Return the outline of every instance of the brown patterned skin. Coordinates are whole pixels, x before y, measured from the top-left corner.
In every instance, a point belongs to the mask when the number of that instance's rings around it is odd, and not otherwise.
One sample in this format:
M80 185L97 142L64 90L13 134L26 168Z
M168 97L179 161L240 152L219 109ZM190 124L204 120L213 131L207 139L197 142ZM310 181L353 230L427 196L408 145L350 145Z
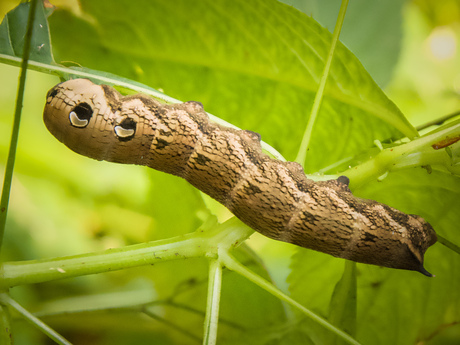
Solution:
M347 178L343 176L336 180L317 182L307 179L300 164L292 162L283 162L271 158L262 152L259 134L250 131L230 129L211 122L199 102L165 105L145 95L123 96L107 85L97 85L86 79L75 79L57 85L48 92L44 115L44 122L51 133L73 151L95 159L121 163L144 165L185 179L194 186L223 204L245 223L265 236L358 262L394 268L412 270L431 276L423 267L424 253L437 239L433 227L419 216L406 214L376 201L357 198L349 191Z

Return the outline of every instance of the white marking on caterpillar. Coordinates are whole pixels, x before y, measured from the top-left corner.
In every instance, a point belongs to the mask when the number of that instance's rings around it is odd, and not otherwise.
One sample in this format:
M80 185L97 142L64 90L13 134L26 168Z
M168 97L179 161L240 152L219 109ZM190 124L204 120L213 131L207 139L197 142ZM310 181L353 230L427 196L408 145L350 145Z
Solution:
M79 119L75 112L73 111L72 111L69 116L70 123L75 127L79 127L82 128L87 126L89 122L88 120L84 119Z

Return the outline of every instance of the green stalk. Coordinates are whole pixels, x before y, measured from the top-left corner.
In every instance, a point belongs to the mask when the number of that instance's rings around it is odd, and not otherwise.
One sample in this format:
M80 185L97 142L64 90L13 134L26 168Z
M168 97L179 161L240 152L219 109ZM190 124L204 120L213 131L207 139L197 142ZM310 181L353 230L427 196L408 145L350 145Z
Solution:
M382 176L391 171L406 169L410 167L416 167L439 164L449 166L449 158L445 150L434 150L431 145L445 139L460 136L460 124L455 124L430 133L424 136L398 146L387 148L382 150L374 157L361 164L344 171L342 174L350 178L350 188L354 189L369 182L377 177Z
M217 257L217 250L229 250L241 243L255 231L241 223L237 218L233 217L224 223L217 226L211 230L205 231L196 231L192 233L167 239L139 244L97 252L57 258L3 263L0 268L0 289L25 284L29 284L99 273L146 265L151 265L161 262L182 259L204 257L212 258Z
M31 3L25 37L23 55L21 66L15 112L8 156L6 165L0 204L0 251L1 251L4 235L11 188L18 138L19 134L20 122L23 104L26 77L31 45L31 40L33 32L33 24L35 17L37 4L37 0L32 0Z
M5 305L7 305L13 309L17 312L22 315L23 318L33 325L39 329L50 338L58 344L63 345L73 345L59 334L29 312L25 309L19 304L8 296L8 294L2 293L0 296L0 302Z
M0 298L0 344L5 345L12 345L12 341L11 322L11 317L9 312L8 307L5 303L4 305Z
M208 291L206 307L206 315L204 325L204 334L203 345L216 345L219 316L219 312L221 292L222 280L222 266L219 259L214 259L210 261L209 274Z
M438 242L442 244L453 251L458 254L460 254L460 247L439 234L437 234Z
M97 252L57 258L14 262L6 262L1 266L0 275L0 288L5 288L25 284L37 283L79 276L99 273L146 265L152 265L159 262L173 260L205 256L209 248L199 232L169 239L145 243Z
M348 3L348 0L343 0L340 8L338 18L334 30L330 49L327 58L318 89L316 94L311 112L295 161L299 163L304 167L313 129L321 104L324 93L325 86L328 78L332 61L338 41L345 15Z

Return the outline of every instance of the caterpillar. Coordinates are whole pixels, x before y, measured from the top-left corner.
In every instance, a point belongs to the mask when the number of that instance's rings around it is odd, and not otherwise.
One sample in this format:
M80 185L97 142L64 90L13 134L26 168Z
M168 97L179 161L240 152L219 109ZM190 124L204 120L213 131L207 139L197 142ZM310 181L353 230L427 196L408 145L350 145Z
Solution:
M407 214L379 202L355 197L348 187L349 180L344 175L334 180L316 182L306 178L301 164L273 159L262 152L259 134L248 130L238 130L225 127L210 121L201 103L192 101L179 104L163 104L143 94L123 96L111 86L97 85L86 79L74 79L59 84L48 91L44 113L44 122L49 131L71 150L94 159L119 163L144 165L160 171L181 177L228 208L240 220L255 230L268 237L357 262L392 268L417 271L427 276L432 276L423 266L425 251L438 240L431 225L420 216Z

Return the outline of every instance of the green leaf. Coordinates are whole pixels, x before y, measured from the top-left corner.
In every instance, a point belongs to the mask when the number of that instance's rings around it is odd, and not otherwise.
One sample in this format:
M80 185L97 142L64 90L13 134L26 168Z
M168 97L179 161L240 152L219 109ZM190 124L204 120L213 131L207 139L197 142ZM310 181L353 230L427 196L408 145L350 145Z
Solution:
M263 140L279 148L286 158L292 160L296 153L318 84L332 36L311 18L288 6L272 1L230 1L220 0L212 3L179 1L143 1L134 8L128 1L106 2L81 1L83 15L78 17L69 12L58 10L50 19L55 55L58 61L75 61L89 68L111 72L145 83L183 100L199 100L205 105L205 109L241 128L250 129L261 133ZM385 96L359 62L341 43L335 57L309 153L308 171L312 172L371 146L374 139L382 140L404 134L412 137L416 133L394 104ZM141 16L137 8L143 8Z
M12 55L18 57L22 57L24 45L24 39L26 30L30 4L28 3L22 3L6 14L0 26L0 54ZM47 18L52 12L44 9L43 2L39 1L36 12L31 43L30 59L36 61L46 63L53 63L53 58L51 48Z
M386 86L391 79L400 54L401 42L403 34L402 25L402 14L407 2L398 0L377 1L361 0L354 0L349 3L344 24L341 33L340 40L353 52L376 82L382 87ZM291 5L311 16L330 31L334 29L341 0L330 0L326 1L318 0L285 0L281 2Z
M356 336L356 320L357 314L356 310L357 300L357 286L356 263L352 262L346 262L345 270L340 281L337 283L333 292L329 309L329 318L330 322L354 337ZM329 336L328 340L330 344L344 344L344 340Z
M198 190L190 186L186 181L179 178L172 178L166 174L154 171L148 172L151 187L146 192L147 201L142 207L146 214L150 214L155 220L155 227L152 234L155 239L168 238L172 236L191 232L195 230L199 227L207 213L202 199Z

